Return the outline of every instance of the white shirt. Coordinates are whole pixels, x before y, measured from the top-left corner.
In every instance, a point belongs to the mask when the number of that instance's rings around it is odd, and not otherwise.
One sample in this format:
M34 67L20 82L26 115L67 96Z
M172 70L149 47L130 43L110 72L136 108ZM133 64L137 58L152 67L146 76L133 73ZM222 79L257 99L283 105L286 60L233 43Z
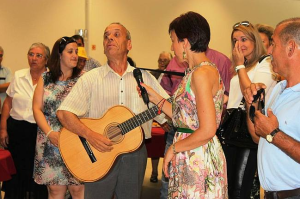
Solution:
M256 83L260 82L265 84L267 88L265 89L266 97L266 101L267 101L270 94L277 82L274 79L275 75L274 77L272 70L272 66L269 58L265 58L261 63L257 63L257 65L253 67L250 71L246 72L251 82ZM230 92L227 107L227 109L232 108L238 108L239 105L243 97L240 87L239 79L238 75L236 75L231 79L230 84Z
M110 108L116 105L122 105L127 107L132 110L135 114L139 113L147 109L147 107L144 103L141 97L139 97L136 87L137 87L137 83L133 75L134 68L128 64L126 70L122 76L121 76L113 71L107 63L99 68L94 69L86 73L81 77L79 79L69 94L62 103L58 110L65 110L73 113L79 117L99 118ZM141 70L145 84L150 86L165 98L169 97L168 95L153 76L146 71ZM152 120L151 120L142 125L145 134L145 138L151 138L151 134ZM160 123L166 122L165 115L162 114L154 118ZM150 107L154 105L150 103Z
M12 108L10 111L10 116L13 118L17 120L24 120L31 123L36 123L33 116L32 105L32 101L34 92L36 85L32 85L32 78L30 74L30 69L28 68L16 71L12 80L6 92L8 96L12 97Z

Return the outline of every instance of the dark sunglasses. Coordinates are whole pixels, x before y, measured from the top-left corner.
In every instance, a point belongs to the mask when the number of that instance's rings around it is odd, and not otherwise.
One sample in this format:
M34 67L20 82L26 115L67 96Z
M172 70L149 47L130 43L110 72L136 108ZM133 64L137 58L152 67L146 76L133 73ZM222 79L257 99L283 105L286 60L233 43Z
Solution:
M257 110L260 110L262 114L265 114L264 106L265 104L265 90L263 89L259 89L261 90L258 90L256 95L252 97L254 98L251 104L249 111L249 116L250 120L254 123L255 112L256 110L255 106L252 104L255 103L258 101ZM262 97L261 99L261 95L263 95Z
M66 37L62 37L60 42L59 45L59 53L61 54L65 48L67 44L76 42L74 38L72 37L68 37L64 36Z
M234 29L240 26L240 25L248 27L250 26L250 22L248 21L241 21L243 22L239 22L233 25L233 29Z

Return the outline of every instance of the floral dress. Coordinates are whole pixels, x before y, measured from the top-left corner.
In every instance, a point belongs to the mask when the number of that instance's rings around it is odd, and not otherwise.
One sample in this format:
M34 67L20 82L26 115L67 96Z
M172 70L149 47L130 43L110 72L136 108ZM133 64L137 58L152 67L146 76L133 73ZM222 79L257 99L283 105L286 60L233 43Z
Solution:
M54 185L77 185L82 183L79 181L69 172L64 163L58 148L52 144L45 134L40 128L38 128L36 146L36 152L34 164L34 179L37 184ZM44 108L43 112L50 127L55 131L60 131L62 126L58 119L56 115L56 111L64 99L68 94L77 81L79 77L65 81L58 81L55 83L51 82L50 73L46 72L47 73L43 73L42 77L44 81L44 97L43 95Z
M169 183L168 198L185 199L219 199L228 198L227 187L227 174L225 157L220 143L216 135L208 143L197 148L191 150L178 153L175 157L175 161L171 161ZM188 71L186 75L183 79L176 92L172 103L173 115L172 119L175 126L179 128L190 129L194 131L199 128L199 120L197 114L196 101L190 85L192 75L196 68L206 65L211 65L215 67L211 62L202 62L201 64ZM221 77L220 82L219 90L213 99L215 106L217 127L220 123L223 103L224 87ZM173 141L174 143L184 139L191 135L191 133L185 133L177 131Z

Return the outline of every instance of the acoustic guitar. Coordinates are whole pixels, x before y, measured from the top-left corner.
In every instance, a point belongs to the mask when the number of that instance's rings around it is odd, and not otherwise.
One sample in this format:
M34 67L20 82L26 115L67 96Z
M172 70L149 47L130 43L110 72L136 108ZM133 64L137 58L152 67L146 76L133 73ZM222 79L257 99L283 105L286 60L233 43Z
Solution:
M104 177L112 167L117 157L122 154L132 152L138 149L142 143L144 136L140 125L154 118L158 113L159 108L155 106L135 116L135 115L131 110L124 106L117 105L109 109L101 118L97 119L84 118L79 120L92 130L110 139L113 143L113 150L109 152L100 152L88 143L85 138L83 138L65 128L62 128L59 139L59 149L64 162L71 173L78 179L84 182L94 182Z

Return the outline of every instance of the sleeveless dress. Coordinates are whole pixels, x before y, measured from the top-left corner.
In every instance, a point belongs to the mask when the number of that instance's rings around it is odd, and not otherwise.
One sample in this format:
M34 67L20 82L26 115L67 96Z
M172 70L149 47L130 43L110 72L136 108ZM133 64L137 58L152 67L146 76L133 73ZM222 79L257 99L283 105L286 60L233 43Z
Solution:
M175 162L171 160L169 184L168 198L185 199L219 199L228 198L227 187L227 174L225 157L220 143L216 135L208 143L192 150L181 152L175 155ZM194 131L199 128L199 121L197 113L195 97L191 89L191 78L194 71L198 68L204 65L210 65L215 67L215 65L209 62L204 62L190 70L186 71L186 74L174 95L174 98L172 104L173 117L172 119L175 127L190 129ZM219 89L213 100L215 105L216 115L216 122L217 126L220 124L223 104L224 86L220 77ZM190 133L185 133L176 131L173 143L175 143L186 138L192 134Z
M40 128L38 128L36 146L36 152L34 164L34 178L35 182L39 184L52 185L78 185L82 183L74 177L68 170L65 165L63 161L58 147L54 146L46 136L44 132L42 132ZM53 83L50 77L50 72L46 72L41 75L44 82L44 97L43 95L44 108L43 112L46 118L47 122L54 131L60 131L62 126L58 119L56 115L56 111L64 99L68 94L77 81L79 77L65 81L58 81L55 83Z

